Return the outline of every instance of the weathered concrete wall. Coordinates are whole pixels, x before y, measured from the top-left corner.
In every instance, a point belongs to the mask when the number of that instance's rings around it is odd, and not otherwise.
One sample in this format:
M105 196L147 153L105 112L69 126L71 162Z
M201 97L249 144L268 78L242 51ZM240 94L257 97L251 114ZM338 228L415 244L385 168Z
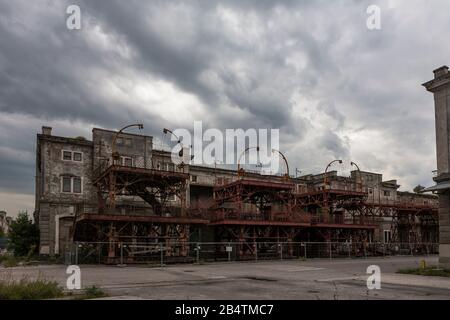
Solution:
M434 79L423 84L426 89L434 94L435 108L435 118L437 163L438 175L434 180L440 185L444 187L439 194L439 234L440 246L439 251L440 253L439 262L450 267L450 189L444 186L450 182L450 125L449 121L450 115L450 75L448 66L444 66L434 70Z
M60 248L70 241L70 233L73 222L73 218L77 206L87 202L93 202L96 198L96 191L92 184L92 143L86 140L66 138L48 135L38 135L38 153L39 157L37 165L36 206L38 221L40 232L40 254L60 254ZM62 179L64 176L69 177L81 177L81 193L68 193L62 192ZM81 152L82 156L81 161L63 160L63 150ZM60 220L64 220L63 224Z
M115 149L122 157L131 157L133 160L133 166L143 168L152 168L152 137L148 136L125 133L121 133L116 140ZM93 133L94 159L93 157L94 168L101 164L111 160L112 148L113 141L116 134L116 132L97 128L93 128Z

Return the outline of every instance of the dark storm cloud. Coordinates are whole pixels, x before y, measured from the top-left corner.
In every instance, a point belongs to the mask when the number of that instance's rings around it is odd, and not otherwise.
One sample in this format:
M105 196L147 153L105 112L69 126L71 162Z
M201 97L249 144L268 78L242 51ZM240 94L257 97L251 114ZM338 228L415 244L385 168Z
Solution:
M448 63L450 46L441 41L438 46L433 39L444 39L450 23L445 14L450 5L444 1L437 1L431 6L419 1L249 1L92 1L84 0L62 1L0 1L0 132L3 138L0 142L0 191L31 193L29 178L33 175L35 135L41 125L52 124L56 135L89 136L92 125L115 128L132 121L143 120L146 132L160 139L162 127L185 127L192 130L192 120L203 120L205 128L280 128L281 146L293 166L300 166L304 173L320 170L334 157L351 158L365 169L384 173L386 178L399 178L406 187L429 181L429 173L435 166L432 98L420 86L437 66ZM65 27L65 9L70 4L79 4L82 12L82 30L72 31ZM382 8L382 31L369 31L366 27L366 7L374 2Z

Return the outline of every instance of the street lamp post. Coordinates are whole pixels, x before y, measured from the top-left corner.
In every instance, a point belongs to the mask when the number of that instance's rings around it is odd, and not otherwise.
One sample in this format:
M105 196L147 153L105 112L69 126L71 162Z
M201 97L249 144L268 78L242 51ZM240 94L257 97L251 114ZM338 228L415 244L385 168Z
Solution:
M327 166L325 170L324 177L324 194L323 192L324 208L328 211L326 214L325 220L327 220L323 222L328 222L330 213L331 213L331 208L328 208L328 196L327 192L328 186L327 188L328 182L328 170L333 163L337 162L341 164L342 164L342 160L338 159L335 160L331 161Z
M164 128L163 131L164 134L170 133L172 135L176 138L177 144L180 144L181 148L179 152L178 153L179 157L182 158L182 161L180 165L183 169L184 167L184 162L183 158L184 152L184 148L180 138L172 131L166 128ZM191 161L194 157L194 154L193 156L192 154L190 159ZM190 147L192 147L191 145Z
M257 147L247 147L241 154L238 160L237 167L237 172L238 176L242 175L243 174L243 170L240 166L240 161L243 155L248 151L252 149L256 149L257 152L259 152L259 146L255 146Z
M141 130L143 129L143 124L132 124L124 127L119 130L115 135L112 142L111 165L112 165L116 164L114 162L120 159L120 155L116 150L116 144L118 136L126 129L132 127L138 127L140 131ZM115 197L116 189L115 191L116 185L115 187L116 181L115 176L111 171L109 178L110 182L109 183L109 208L111 209L115 209Z
M324 188L327 188L328 178L327 172L329 168L333 163L338 162L341 164L342 164L342 160L336 159L338 160L334 160L330 162L327 166L325 170L324 177Z
M287 159L284 154L280 151L275 149L272 149L273 154L274 153L276 152L281 156L285 163L286 167L286 173L284 177L287 179L289 179L290 178L289 173L289 167Z
M130 124L132 125L128 125L120 129L115 135L113 139L112 146L111 160L111 164L113 165L115 160L117 160L120 158L120 154L116 151L116 142L119 135L126 129L132 127L138 127L140 131L141 130L143 129L143 124Z
M361 171L359 167L356 163L352 161L351 164L351 166L355 166L357 168L358 174L355 180L356 186L357 191L362 191L362 182ZM359 179L359 183L358 181Z

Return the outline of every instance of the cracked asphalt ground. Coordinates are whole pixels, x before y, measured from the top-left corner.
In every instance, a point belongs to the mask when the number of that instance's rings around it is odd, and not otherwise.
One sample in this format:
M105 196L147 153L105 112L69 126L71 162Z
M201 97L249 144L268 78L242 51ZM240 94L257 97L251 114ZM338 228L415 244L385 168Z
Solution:
M201 265L170 265L163 268L142 266L116 266L80 265L81 271L82 287L88 287L94 285L101 287L110 295L109 299L265 299L271 300L281 299L450 299L450 278L430 277L396 274L397 269L411 267L418 267L421 260L426 260L428 265L437 265L437 256L426 257L395 257L360 259L314 260L302 261L298 260L216 263ZM0 269L0 278L9 277L19 279L25 276L30 278L41 277L56 280L64 287L68 276L65 272L66 267L61 265L40 266ZM366 270L369 265L379 265L382 274L380 290L368 290L366 285L367 277Z

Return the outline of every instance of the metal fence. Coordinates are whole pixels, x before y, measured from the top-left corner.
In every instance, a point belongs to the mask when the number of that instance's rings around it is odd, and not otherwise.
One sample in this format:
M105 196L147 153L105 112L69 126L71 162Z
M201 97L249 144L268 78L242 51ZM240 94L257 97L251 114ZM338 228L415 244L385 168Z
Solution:
M304 260L318 258L332 259L347 258L347 259L407 255L411 256L418 255L430 255L438 253L439 244L435 243L420 244L404 243L376 243L354 242L215 242L181 242L169 244L163 243L111 242L75 242L65 254L65 264L144 264L156 266L162 266L175 263L195 263L199 264L214 262L253 261L300 259Z

